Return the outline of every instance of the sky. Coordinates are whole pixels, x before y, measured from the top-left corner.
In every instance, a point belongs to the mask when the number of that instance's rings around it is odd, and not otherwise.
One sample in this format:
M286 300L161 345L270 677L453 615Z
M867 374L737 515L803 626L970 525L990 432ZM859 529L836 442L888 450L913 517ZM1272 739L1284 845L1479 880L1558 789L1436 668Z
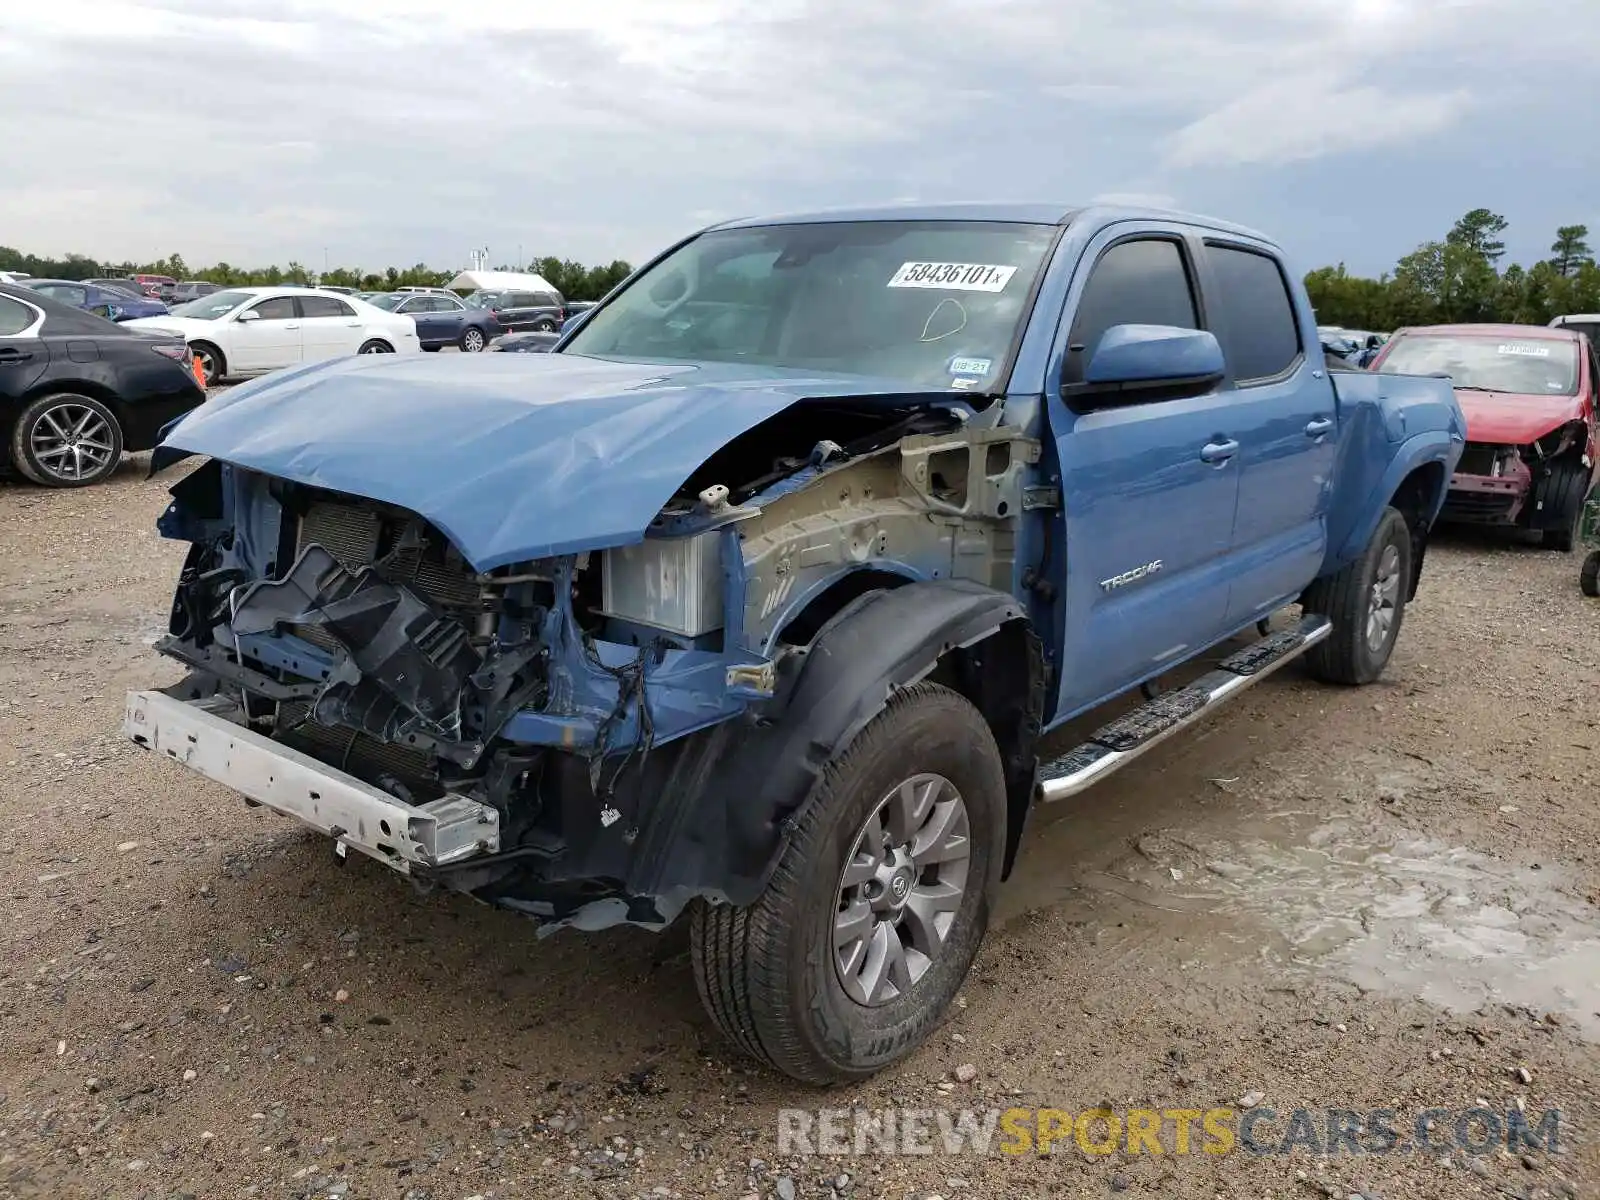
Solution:
M483 247L496 265L545 256L638 262L690 230L727 217L908 200L1127 201L1208 213L1266 230L1305 268L1335 262L1374 275L1476 206L1507 217L1509 261L1543 258L1559 224L1588 223L1600 241L1600 5L1590 0L517 0L467 4L420 0L6 0L0 3L0 243L33 253L147 261L177 251L190 263L457 267Z

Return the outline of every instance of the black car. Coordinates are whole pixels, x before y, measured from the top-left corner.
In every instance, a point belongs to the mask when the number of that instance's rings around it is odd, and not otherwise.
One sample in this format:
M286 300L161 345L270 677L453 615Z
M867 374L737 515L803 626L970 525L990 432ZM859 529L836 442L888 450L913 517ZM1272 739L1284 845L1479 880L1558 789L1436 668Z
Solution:
M562 297L553 291L508 291L480 291L468 296L466 303L473 308L484 309L493 313L503 328L508 332L529 330L555 332L566 318L565 307Z
M222 289L220 285L207 281L183 281L176 284L173 290L174 298L173 304L188 302L214 293Z
M504 331L495 313L486 309L470 307L454 295L436 292L395 292L375 297L368 302L387 311L413 318L422 350L435 351L454 344L465 353L478 353L489 347L490 342Z
M122 452L153 449L163 426L204 402L205 396L193 373L191 353L184 339L175 335L130 329L17 285L0 284L0 473L10 469L43 486L76 487L98 482L116 470Z

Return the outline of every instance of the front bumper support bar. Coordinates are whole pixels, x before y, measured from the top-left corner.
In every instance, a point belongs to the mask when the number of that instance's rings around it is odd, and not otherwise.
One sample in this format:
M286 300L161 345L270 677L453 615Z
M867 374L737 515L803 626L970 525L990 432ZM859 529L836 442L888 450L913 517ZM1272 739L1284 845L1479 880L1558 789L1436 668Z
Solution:
M220 714L217 701L182 701L158 691L135 691L128 693L123 730L132 741L167 757L261 805L294 818L408 875L413 865L436 867L498 852L500 844L498 812L492 807L453 793L416 806L245 727Z

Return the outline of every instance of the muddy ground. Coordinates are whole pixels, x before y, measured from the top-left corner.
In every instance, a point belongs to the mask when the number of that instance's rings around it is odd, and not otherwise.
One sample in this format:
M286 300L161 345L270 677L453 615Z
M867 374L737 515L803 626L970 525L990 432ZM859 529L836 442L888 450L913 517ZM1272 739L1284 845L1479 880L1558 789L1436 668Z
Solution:
M1071 807L1037 814L991 935L949 1025L902 1066L863 1086L814 1094L739 1061L718 1042L698 1005L681 933L533 936L529 924L452 897L423 896L365 859L338 867L326 843L120 740L124 690L177 678L152 652L182 552L153 533L168 481L146 481L138 458L105 486L66 494L0 485L0 843L5 901L0 968L0 1194L22 1196L677 1197L1330 1196L1600 1196L1600 607L1577 594L1577 557L1459 535L1438 543L1385 682L1361 691L1321 688L1293 667ZM1069 1138L1055 1155L779 1156L777 1111L784 1107L1236 1109L1249 1095L1280 1115L1256 1140L1279 1142L1295 1109L1396 1109L1403 1134L1424 1108L1560 1109L1558 1150L1328 1154L1173 1153L1087 1154Z

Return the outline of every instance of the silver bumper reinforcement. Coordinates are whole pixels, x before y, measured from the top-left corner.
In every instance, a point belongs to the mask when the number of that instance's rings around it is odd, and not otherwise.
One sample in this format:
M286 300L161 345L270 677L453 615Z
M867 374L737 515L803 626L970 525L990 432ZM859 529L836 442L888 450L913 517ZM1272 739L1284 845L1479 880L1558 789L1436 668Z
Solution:
M439 866L499 850L498 814L494 808L455 794L416 806L221 716L204 701L184 702L157 691L128 692L123 731L132 741L172 759L266 807L292 817L406 874L414 865Z

